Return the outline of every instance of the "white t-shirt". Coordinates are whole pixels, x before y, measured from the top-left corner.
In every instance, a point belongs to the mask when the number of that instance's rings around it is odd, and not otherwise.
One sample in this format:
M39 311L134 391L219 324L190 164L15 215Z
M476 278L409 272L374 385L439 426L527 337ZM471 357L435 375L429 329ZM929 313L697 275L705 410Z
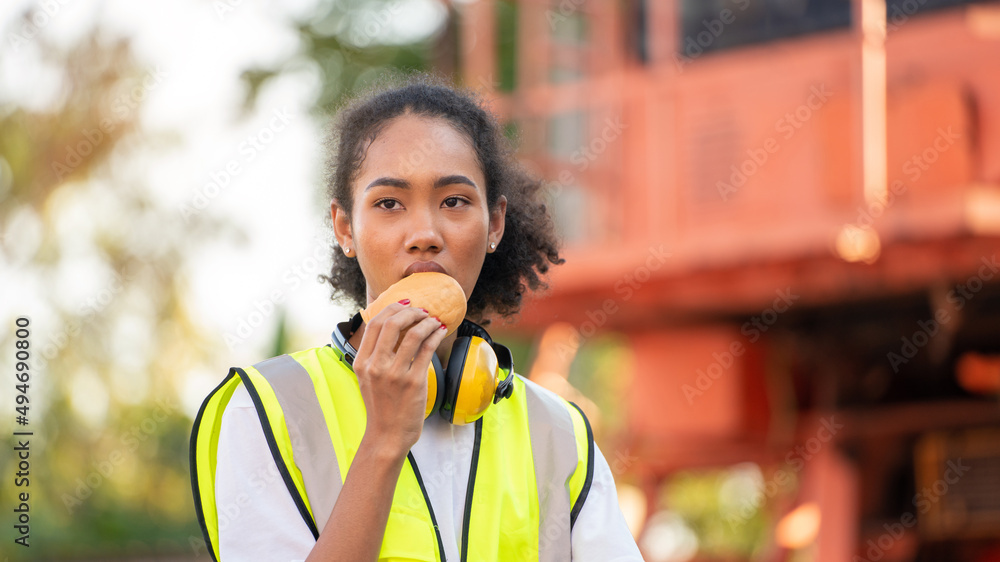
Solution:
M219 549L222 561L244 560L285 562L305 560L316 542L298 511L274 463L253 404L244 386L239 385L223 415L217 451L216 500L219 517ZM447 560L458 561L461 531L474 435L474 425L456 426L432 415L425 423L419 440L411 450L420 472L439 526ZM602 562L643 560L618 506L615 484L606 459L595 445L594 474L591 488L571 533L572 560Z

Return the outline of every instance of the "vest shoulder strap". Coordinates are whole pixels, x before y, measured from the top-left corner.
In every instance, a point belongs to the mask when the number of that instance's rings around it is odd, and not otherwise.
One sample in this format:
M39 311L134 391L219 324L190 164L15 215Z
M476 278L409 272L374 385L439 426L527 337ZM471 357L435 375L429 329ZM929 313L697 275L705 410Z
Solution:
M287 429L287 447L271 447L272 455L279 466L285 465L286 485L304 520L317 538L328 523L363 431L364 411L361 395L351 371L341 358L326 346L278 357L257 364L248 373L257 372L264 379L258 385L273 391L274 403L269 407L264 399L257 411L271 419L279 419ZM409 466L403 468L397 485L380 555L387 558L408 557L414 550L423 554L431 550L436 539L437 560L444 559L444 549L415 461L409 456ZM396 505L399 501L418 508L407 508ZM281 431L282 427L271 424L272 431Z
M593 478L595 445L591 426L585 414L577 405L530 381L524 381L523 388L527 395L527 406L532 428L531 435L532 449L536 467L545 469L549 480L565 482L569 490L571 523L575 524L576 518L585 503ZM540 498L551 495L551 491L539 490ZM569 435L575 437L572 441L565 439ZM540 473L539 481L543 480Z
M215 478L218 442L223 414L233 394L240 384L244 385L256 409L263 433L278 471L305 524L316 539L328 520L342 483L338 462L309 373L289 355L282 355L259 363L247 369L232 368L225 379L204 401L195 420L190 443L191 474L195 508L208 549L214 560L219 558L218 544L219 522L215 494Z
M274 407L267 408L262 400L254 400L263 426L266 419L283 418L290 448L281 448L274 444L274 432L282 430L272 425L264 428L272 454L289 491L305 522L316 539L326 525L343 483L336 455L314 385L308 372L300 363L287 354L259 362L253 367L265 380L274 396Z
M561 560L570 550L572 529L588 495L593 476L593 435L587 418L579 408L548 390L524 379L518 381L515 393L523 393L528 416L532 456L535 472L540 522L538 551L540 560Z

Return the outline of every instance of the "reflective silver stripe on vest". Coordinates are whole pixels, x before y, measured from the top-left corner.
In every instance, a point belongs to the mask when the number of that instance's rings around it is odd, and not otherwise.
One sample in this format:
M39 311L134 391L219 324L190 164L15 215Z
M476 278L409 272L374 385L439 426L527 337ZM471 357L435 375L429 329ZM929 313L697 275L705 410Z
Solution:
M295 463L302 475L305 489L317 529L322 533L343 485L333 444L311 377L303 366L288 355L282 355L261 362L253 366L268 382L272 388L283 412L291 441Z
M572 507L567 481L576 469L578 458L572 420L569 413L562 404L543 396L529 385L525 385L532 453L534 462L538 495L540 523L539 534L539 562L566 560L571 548L571 522L570 515Z

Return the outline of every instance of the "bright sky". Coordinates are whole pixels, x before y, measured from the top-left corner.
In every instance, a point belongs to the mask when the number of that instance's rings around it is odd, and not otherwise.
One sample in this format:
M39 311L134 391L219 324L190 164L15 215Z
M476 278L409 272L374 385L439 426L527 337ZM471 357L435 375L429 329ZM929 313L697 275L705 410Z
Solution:
M180 137L176 145L149 147L115 168L115 174L142 178L165 209L175 209L177 221L184 221L184 212L203 213L241 224L248 237L246 244L211 240L180 274L190 282L191 305L208 332L238 338L232 349L221 348L217 364L202 373L187 374L181 384L185 408L192 416L203 397L219 382L229 366L261 361L274 334L275 315L268 316L258 329L245 330L260 311L268 311L270 296L277 294L286 301L293 348L325 344L334 323L349 313L330 304L328 288L314 281L317 274L327 271L330 234L316 202L321 179L323 129L308 113L317 96L321 76L308 65L269 84L261 93L253 115L239 115L244 90L238 76L245 68L281 61L298 50L299 40L287 21L312 12L318 0L154 0L139 2L124 0L52 0L56 10L39 29L47 39L69 46L97 22L113 35L131 37L137 58L152 71L140 119L146 134L168 133ZM1 7L0 111L11 103L41 110L59 99L58 75L41 64L36 42L29 40L12 54L10 35L17 32L16 19L36 1L13 1ZM424 37L442 24L442 10L435 0L400 0L382 30L393 39ZM3 264L5 285L19 300L3 299L0 312L7 319L26 310L45 317L47 308L36 284L19 273L16 262ZM65 275L77 289L66 298L80 303L108 283L89 258L72 259ZM79 393L100 402L95 391ZM77 216L76 223L95 219Z

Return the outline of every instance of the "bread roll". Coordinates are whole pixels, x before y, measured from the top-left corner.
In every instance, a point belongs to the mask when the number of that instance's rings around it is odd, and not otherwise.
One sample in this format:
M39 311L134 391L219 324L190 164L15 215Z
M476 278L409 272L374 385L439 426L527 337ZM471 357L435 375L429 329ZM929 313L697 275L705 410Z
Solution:
M436 272L422 272L412 274L395 283L387 289L361 313L363 320L367 323L384 308L390 304L405 299L410 299L409 306L426 309L430 315L439 319L446 326L448 334L454 332L465 317L467 300L461 285L453 278L445 274Z

